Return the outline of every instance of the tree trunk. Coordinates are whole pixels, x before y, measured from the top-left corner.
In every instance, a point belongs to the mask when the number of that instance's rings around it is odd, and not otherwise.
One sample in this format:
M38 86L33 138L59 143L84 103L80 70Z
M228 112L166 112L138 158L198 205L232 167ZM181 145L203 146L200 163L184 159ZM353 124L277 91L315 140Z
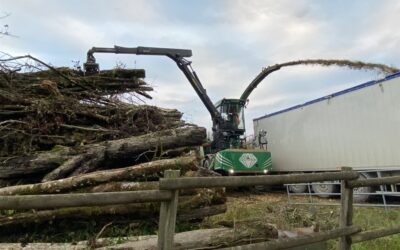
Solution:
M51 220L59 219L72 218L87 219L93 217L110 215L114 216L121 215L130 215L129 219L139 219L158 218L160 203L136 203L134 204L112 205L97 207L86 207L64 208L49 210L40 210L32 212L28 212L18 213L14 215L0 217L0 227L15 225L34 223L39 223ZM193 196L181 196L179 200L178 209L178 219L185 221L197 219L203 219L204 217L223 213L226 211L226 204L221 204L223 200L217 197L210 201L205 200L205 197L201 197L201 195L197 195Z
M102 183L125 180L135 180L141 177L146 176L162 175L163 171L170 169L178 169L184 172L190 170L197 170L197 159L193 156L189 156L187 157L182 157L171 159L159 160L123 168L108 170L94 172L78 176L75 176L63 179L34 184L20 185L0 188L0 195L20 195L25 194L58 193L87 186L91 186Z
M112 182L101 184L96 186L79 189L80 192L94 193L101 192L107 192L130 191L153 190L159 190L159 181L130 182L124 181L122 182ZM184 196L197 194L201 192L200 189L185 189L179 191L179 195ZM214 188L211 190L216 190L216 192L224 193L225 192L223 188ZM188 171L191 172L193 171Z
M164 150L176 148L184 146L192 146L201 145L204 141L206 137L206 133L204 128L194 127L189 127L187 128L172 129L148 134L141 136L122 139L87 146L90 155L94 155L97 159L95 164L82 164L72 172L72 176L80 175L81 174L91 172L98 167L101 162L107 168L130 165L138 161L144 161L139 158L147 153L153 156L158 154ZM50 178L47 175L44 181L57 179L63 177L59 175L55 175ZM98 148L94 151L92 148Z
M148 181L144 182L111 182L102 184L92 187L85 189L85 191L90 192L107 192L126 191L131 191L150 190L154 190L159 189L159 182L157 181L146 182Z
M174 250L187 249L215 249L223 247L227 247L241 245L248 243L252 243L264 241L271 239L277 238L277 229L273 230L272 234L268 234L264 231L241 230L225 228L216 228L212 229L203 229L179 233L175 234L174 239ZM100 248L98 249L109 249L111 246L114 250L118 249L143 250L150 250L157 249L157 236L143 240L126 242L118 245L108 246Z
M189 249L218 249L222 247L230 247L276 239L278 237L276 228L274 227L268 232L262 230L256 231L220 227L222 228L202 229L178 233L175 234L174 239L174 250ZM94 249L105 250L109 249L152 250L157 250L157 235L146 235L144 236L132 236L120 238L104 238L98 239L94 242L86 241L81 241L73 244L69 243L28 243L25 247L21 246L21 243L0 243L0 249L51 249L80 250L91 248ZM115 242L119 242L122 241L123 243L115 245Z
M204 143L206 136L206 129L199 127L184 127L186 128L171 129L148 134L140 136L93 144L82 146L74 150L64 147L59 150L50 151L38 154L33 156L13 158L0 165L0 179L22 176L54 170L45 176L44 181L55 180L66 176L72 172L74 176L92 171L100 166L110 168L128 166L145 160L139 158L150 155L154 156L161 153L165 150L187 146L195 146Z
M157 181L133 182L124 181L120 182L112 182L106 183L91 187L85 188L80 191L93 192L105 192L128 191L152 190L159 189L159 182ZM220 176L220 174L204 168L199 168L195 171L187 171L186 173L182 173L184 177L199 177L216 176ZM190 195L198 193L200 189L185 189L180 191L180 195ZM218 190L218 192L225 192L223 188L212 189L214 190Z
M200 208L190 210L190 212L180 212L178 211L177 219L180 221L189 221L202 219L206 217L212 216L225 213L227 210L227 205L225 204L218 204L220 205L215 205L207 206Z
M144 136L135 137L107 142L103 143L106 147L106 151L105 153L108 165L112 167L120 162L125 160L131 163L133 158L137 157L144 152L155 150L161 152L165 150L182 147L202 145L206 139L206 132L205 128L199 127L186 127L184 128L172 129L161 131Z
M70 156L69 154L73 153L72 149L65 147L59 147L54 150L30 156L23 156L12 158L0 164L0 179L5 179L13 177L26 176L33 174L46 172L53 169L59 167L60 163L66 161Z

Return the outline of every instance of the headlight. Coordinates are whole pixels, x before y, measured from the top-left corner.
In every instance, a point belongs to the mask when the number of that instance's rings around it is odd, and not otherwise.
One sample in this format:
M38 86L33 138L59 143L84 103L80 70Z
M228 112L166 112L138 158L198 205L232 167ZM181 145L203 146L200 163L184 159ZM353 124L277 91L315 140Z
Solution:
M268 172L267 168L266 170L265 168L263 171L264 174L267 174Z
M234 174L234 169L230 169L228 170L229 174Z

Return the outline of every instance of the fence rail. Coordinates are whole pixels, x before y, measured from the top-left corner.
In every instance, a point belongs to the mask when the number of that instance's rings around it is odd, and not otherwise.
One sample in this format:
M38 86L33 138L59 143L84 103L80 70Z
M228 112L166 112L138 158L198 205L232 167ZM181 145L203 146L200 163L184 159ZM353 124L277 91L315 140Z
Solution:
M288 200L288 204L299 205L326 206L341 206L340 202L325 202L317 198L340 198L341 194L339 191L335 192L318 192L312 191L311 184L309 183L305 183L303 184L294 184L295 185L302 185L306 186L306 191L301 193L292 193L290 188L293 184L287 184L285 186ZM353 204L354 207L384 207L386 212L389 208L400 207L400 203L396 203L390 204L387 200L388 197L400 197L400 192L382 191L378 190L374 192L354 192L354 197L360 196L379 197L381 198L381 202L375 199L374 201L371 200L367 203L363 202L359 202L355 200ZM303 201L298 201L292 197L300 197L300 196L308 198L309 202ZM333 184L337 185L341 183L333 182L325 183L327 182L321 184L329 185ZM319 183L312 183L317 184Z
M313 233L312 235L305 235L299 236L295 238L284 238L266 242L255 243L246 245L227 248L222 248L225 249L240 250L263 249L273 250L282 249L286 249L320 242L332 239L335 239L342 236L348 236L360 232L361 228L357 226L349 226L347 227L339 228L324 232Z
M362 232L359 233L352 236L352 243L357 243L375 239L391 235L395 234L400 233L400 226L393 226L395 227L384 228L382 229L370 230Z
M221 177L191 177L183 178L161 179L160 182L160 189L163 190L190 189L194 188L215 187L233 187L246 186L269 185L278 185L292 183L314 182L318 182L336 180L353 180L358 178L359 176L358 172L352 171L341 171L339 172L322 173L302 174L294 174L262 176L243 176Z
M351 188L364 187L372 186L387 185L395 184L400 183L400 176L394 176L390 177L383 177L367 179L360 179L348 182Z
M353 189L357 187L400 183L400 177L388 177L363 180L357 179L360 175L350 168L342 168L342 171L327 173L297 174L268 176L202 177L195 177L179 178L179 170L168 170L164 172L164 177L159 182L159 190L114 192L102 193L35 195L5 196L0 196L0 209L37 209L67 207L90 206L150 202L161 202L160 211L158 237L158 248L163 250L168 249L173 249L179 190L184 189L219 187L231 187L286 184L312 182L333 181L341 181L341 211L339 221L339 228L330 231L315 233L307 236L303 236L287 239L280 239L264 242L234 247L229 249L277 249L283 249L339 238L339 249L351 249L351 244L395 234L400 233L400 226L360 232L362 230L357 226L352 225L353 209Z
M22 209L43 209L56 208L69 207L92 206L100 206L118 204L154 202L169 201L172 197L171 191L157 190L148 190L146 191L136 191L118 192L96 193L63 194L35 195L2 196L0 196L0 209L11 209L15 210Z

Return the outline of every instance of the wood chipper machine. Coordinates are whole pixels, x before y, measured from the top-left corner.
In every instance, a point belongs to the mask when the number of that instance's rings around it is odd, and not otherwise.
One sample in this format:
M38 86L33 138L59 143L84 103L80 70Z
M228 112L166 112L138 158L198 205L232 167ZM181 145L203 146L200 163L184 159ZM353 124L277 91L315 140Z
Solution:
M243 146L245 145L243 136L245 131L244 109L250 94L265 77L272 72L279 69L280 67L264 69L248 86L239 99L231 99L225 98L213 104L196 73L191 66L191 62L184 58L192 57L192 51L184 49L157 48L151 47L136 47L132 48L115 46L111 48L94 47L87 52L87 60L84 66L85 74L95 74L99 72L99 66L94 56L94 53L130 54L143 55L166 56L174 61L190 83L210 114L212 121L212 143L204 149L206 154L203 166L220 173L226 175L263 174L267 174L272 166L271 153L262 149L248 149Z

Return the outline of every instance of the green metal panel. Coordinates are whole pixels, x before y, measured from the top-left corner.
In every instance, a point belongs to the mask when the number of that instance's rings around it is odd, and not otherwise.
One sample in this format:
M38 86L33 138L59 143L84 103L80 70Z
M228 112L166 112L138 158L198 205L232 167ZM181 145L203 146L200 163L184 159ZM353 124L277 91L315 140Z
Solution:
M271 153L264 150L260 150L256 149L252 150L244 149L228 149L217 152L211 164L211 169L216 170L222 170L232 174L232 172L236 174L245 173L256 173L264 174L272 169L272 164Z

